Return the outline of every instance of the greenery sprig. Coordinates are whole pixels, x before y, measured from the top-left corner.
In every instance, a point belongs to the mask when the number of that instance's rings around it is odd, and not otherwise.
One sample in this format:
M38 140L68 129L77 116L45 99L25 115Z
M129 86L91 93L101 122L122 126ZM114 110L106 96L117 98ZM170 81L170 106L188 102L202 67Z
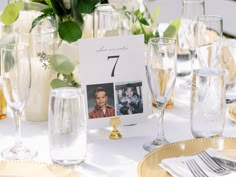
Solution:
M149 14L147 10L145 11L140 11L139 9L134 12L135 20L135 22L132 28L133 35L134 34L144 34L145 43L147 44L150 38L155 37L160 37L160 34L157 28L158 25L156 20L158 16L160 11L160 7L158 5L157 8L156 6L152 15ZM176 38L181 22L180 18L176 18L171 22L167 28L163 33L163 37Z
M51 82L51 86L52 88L65 87L78 87L81 85L75 81L74 78L73 72L75 68L75 65L70 59L63 55L57 54L50 56L49 59L50 66L57 72L57 78L52 80Z

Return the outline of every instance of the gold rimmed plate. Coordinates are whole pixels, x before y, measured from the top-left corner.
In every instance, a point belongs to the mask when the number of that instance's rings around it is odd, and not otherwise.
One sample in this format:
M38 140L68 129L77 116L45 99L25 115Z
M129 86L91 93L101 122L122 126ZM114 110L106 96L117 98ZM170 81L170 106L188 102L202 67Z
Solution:
M229 116L232 121L236 123L236 103L234 103L230 105L228 112Z
M33 161L25 161L7 160L1 160L0 163L0 177L81 177L81 175L77 172L72 169L72 168L56 165L44 163Z
M201 151L211 147L212 148L222 151L223 154L230 157L235 158L236 158L236 138L202 138L200 139L194 139L173 143L169 144L159 148L159 149L153 151L146 155L140 162L138 168L139 177L171 177L171 175L169 174L158 165L161 161L161 160L166 158L184 156L193 155Z

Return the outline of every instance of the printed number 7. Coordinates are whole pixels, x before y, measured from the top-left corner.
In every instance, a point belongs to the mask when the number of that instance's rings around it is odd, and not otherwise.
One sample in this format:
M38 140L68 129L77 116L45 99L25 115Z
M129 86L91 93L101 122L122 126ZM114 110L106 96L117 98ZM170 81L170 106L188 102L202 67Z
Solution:
M112 70L111 77L115 77L114 76L115 69L119 58L119 55L115 55L117 56L108 56L108 60L111 59L116 58L117 59Z

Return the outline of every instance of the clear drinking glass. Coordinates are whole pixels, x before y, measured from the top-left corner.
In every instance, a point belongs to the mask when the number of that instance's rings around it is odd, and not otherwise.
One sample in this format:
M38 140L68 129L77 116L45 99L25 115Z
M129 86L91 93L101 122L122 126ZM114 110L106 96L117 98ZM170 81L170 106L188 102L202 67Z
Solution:
M49 140L50 156L52 161L59 164L66 165L72 165L81 163L85 160L87 141L87 113L85 109L85 104L84 95L81 89L75 88L61 88L57 89L51 90L49 104Z
M220 59L223 31L223 20L221 16L207 15L203 16L198 17L197 34L197 46L198 46L197 50L197 54L200 67L209 67L216 68L216 67L220 68Z
M196 60L196 55L197 35L196 27L197 25L197 18L205 14L205 1L203 0L183 0L182 3L182 9L181 26L178 35L178 44L180 49L183 50L188 50L190 54L190 59L189 57L185 60L189 59L190 64L187 72L191 74L189 75L187 82L183 85L189 88L191 87L191 80L192 75L191 75L193 68L195 68L197 63ZM187 69L188 68L185 68L185 73ZM184 57L188 56L189 55L187 55Z
M13 111L16 125L16 130L15 145L3 151L2 154L3 158L10 159L31 159L36 156L37 153L27 148L22 144L21 135L21 116L28 98L31 85L31 66L29 54L29 50L28 45L22 44L10 44L5 46L1 50L1 79L3 91L5 97L8 105Z
M217 136L221 136L224 128L225 114L226 105L225 98L225 74L224 70L215 68L201 68L193 71L192 87L191 96L191 117L190 115L191 129L192 133L195 138L205 138Z
M131 27L132 21L132 16L127 13L122 9L115 9L112 5L108 4L100 4L99 6L98 4L94 12L93 21L93 34L94 38L99 38L113 36L127 35L130 34Z
M165 107L169 100L173 91L176 79L176 71L177 73L176 64L176 40L169 38L153 38L148 41L147 58L147 78L150 90L153 98L156 102L158 112L155 111L155 116L158 117L157 137L149 143L143 145L144 149L148 151L151 151L159 147L168 143L164 135L164 128L163 123L164 111Z

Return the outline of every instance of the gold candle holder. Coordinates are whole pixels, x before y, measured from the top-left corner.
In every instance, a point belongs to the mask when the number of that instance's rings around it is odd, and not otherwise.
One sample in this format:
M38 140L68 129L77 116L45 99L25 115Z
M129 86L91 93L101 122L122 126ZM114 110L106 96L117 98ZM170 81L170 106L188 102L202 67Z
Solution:
M119 117L113 117L112 119L111 117L110 124L112 127L113 128L111 134L110 132L109 138L113 140L117 140L122 138L122 136L118 129L119 124L120 126L121 121Z

